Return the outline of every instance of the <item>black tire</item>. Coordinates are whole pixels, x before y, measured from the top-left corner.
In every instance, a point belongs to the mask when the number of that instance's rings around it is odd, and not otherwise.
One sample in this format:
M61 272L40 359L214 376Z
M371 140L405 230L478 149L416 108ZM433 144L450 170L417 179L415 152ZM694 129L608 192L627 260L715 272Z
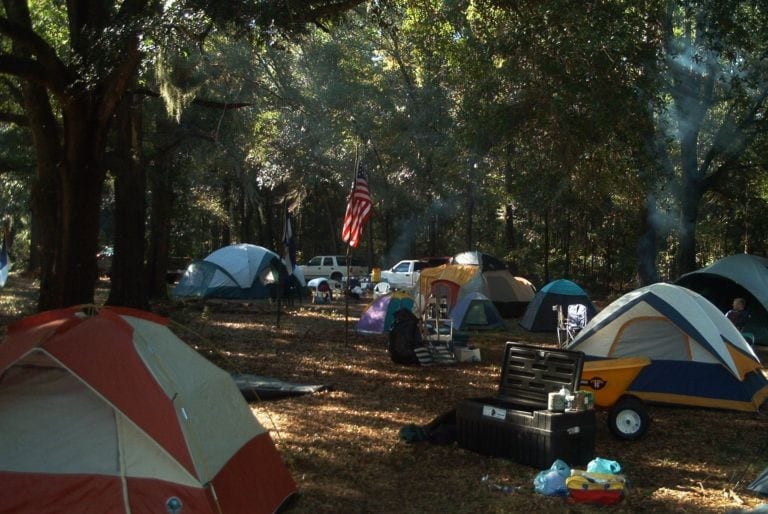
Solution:
M650 418L644 405L640 400L634 397L624 396L610 409L607 422L610 430L613 435L619 439L626 440L636 440L643 436L648 429L650 422Z
M342 281L343 275L339 272L333 272L330 278L335 281L340 282Z

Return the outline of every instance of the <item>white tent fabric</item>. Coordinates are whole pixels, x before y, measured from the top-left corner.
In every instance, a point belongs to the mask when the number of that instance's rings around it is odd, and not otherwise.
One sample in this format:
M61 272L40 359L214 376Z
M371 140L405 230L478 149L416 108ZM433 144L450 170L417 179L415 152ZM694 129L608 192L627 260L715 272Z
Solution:
M267 431L254 416L230 374L212 364L170 331L164 318L136 310L106 307L95 312L88 306L44 312L12 324L0 348L0 474L4 484L13 494L0 495L0 511L24 514L46 512L180 512L169 508L181 503L191 512L273 513L296 488Z
M267 267L267 263L273 258L281 259L276 253L257 245L243 243L223 247L208 255L204 260L217 264L230 273L240 288L247 288L251 286L259 273ZM223 287L232 285L229 277L217 271L210 284L209 288Z
M754 351L735 327L713 304L697 293L680 286L663 283L657 283L633 291L616 300L594 317L568 347L570 349L579 350L591 356L612 357L647 356L652 359L681 360L709 363L723 363L734 376L741 378L743 371L734 360L727 346L730 345L759 362Z

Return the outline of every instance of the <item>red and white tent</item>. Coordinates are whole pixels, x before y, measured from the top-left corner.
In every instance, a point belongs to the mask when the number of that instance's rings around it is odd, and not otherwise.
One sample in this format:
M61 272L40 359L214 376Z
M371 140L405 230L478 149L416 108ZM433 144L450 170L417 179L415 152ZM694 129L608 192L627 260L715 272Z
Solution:
M41 313L9 326L6 340L0 346L0 485L0 512L26 513L225 514L273 513L297 488L267 431L259 424L229 374L208 361L173 334L166 326L168 320L142 311L106 307L96 312L77 307Z

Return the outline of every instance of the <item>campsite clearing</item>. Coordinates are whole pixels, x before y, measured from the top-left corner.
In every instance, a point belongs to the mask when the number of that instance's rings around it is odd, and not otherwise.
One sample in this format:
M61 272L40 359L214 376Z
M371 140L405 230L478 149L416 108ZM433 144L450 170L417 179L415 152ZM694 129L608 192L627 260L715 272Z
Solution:
M463 398L492 395L497 387L505 340L555 345L554 334L532 334L518 329L517 320L508 320L509 332L486 332L470 335L470 341L482 351L482 362L424 368L395 365L387 356L384 335L357 335L353 326L368 303L351 304L348 331L343 303L297 306L283 311L277 328L274 309L259 303L225 302L160 305L155 310L187 327L176 332L216 364L232 372L251 373L289 381L332 385L335 391L251 404L256 416L270 433L301 490L285 511L290 514L345 512L605 512L605 508L565 503L563 499L535 495L531 483L538 470L505 460L483 456L452 445L406 444L398 438L399 429L410 423L424 424L455 406ZM743 488L768 465L768 451L765 438L768 418L750 413L679 408L651 407L652 425L645 437L637 441L618 441L607 432L604 412L598 412L596 455L621 462L630 483L627 497L610 512L725 512L732 509L750 510L765 501ZM11 321L31 312L30 292L33 286L15 277L3 291L0 316L0 338Z

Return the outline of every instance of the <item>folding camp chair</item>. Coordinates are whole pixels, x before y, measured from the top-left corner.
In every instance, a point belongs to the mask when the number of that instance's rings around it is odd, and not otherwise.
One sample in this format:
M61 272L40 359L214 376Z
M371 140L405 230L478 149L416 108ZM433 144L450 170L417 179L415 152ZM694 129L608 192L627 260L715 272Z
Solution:
M449 315L448 299L446 295L439 297L430 293L424 312L421 326L424 345L420 352L415 350L422 366L430 362L438 364L451 364L456 362L452 347L453 333L453 322Z
M579 332L583 329L587 322L587 307L583 304L572 304L567 307L567 315L563 314L562 306L558 305L553 308L557 311L557 329L558 343L560 347L564 347L574 339Z

